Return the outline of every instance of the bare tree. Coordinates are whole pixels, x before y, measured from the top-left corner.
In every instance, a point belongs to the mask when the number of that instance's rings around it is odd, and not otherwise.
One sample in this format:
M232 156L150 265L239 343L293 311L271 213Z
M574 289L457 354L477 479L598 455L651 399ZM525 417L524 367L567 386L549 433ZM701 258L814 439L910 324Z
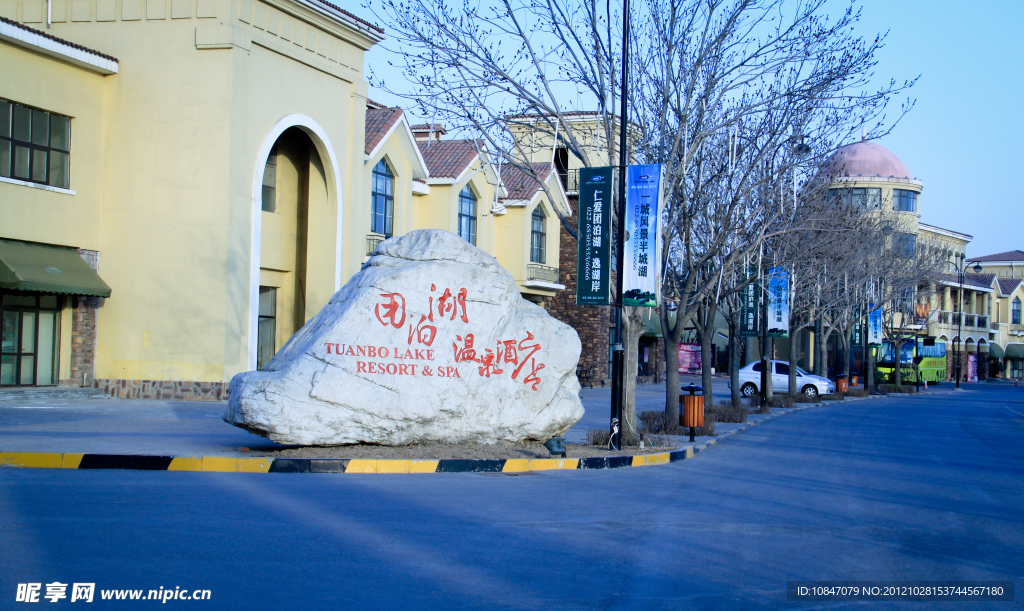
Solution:
M620 89L621 15L607 2L592 0L499 0L455 5L444 0L383 0L383 17L394 37L390 48L396 52L408 83L386 88L410 101L417 113L483 137L495 157L531 173L536 137L563 148L587 165L618 165L617 133L626 128L630 156L635 162L664 164L665 177L662 212L664 297L678 304L677 318L671 322L664 302L659 310L668 360L666 410L671 418L678 415L678 339L715 285L716 275L698 273L709 266L727 270L758 249L761 241L779 231L773 222L784 211L780 188L795 171L805 172L863 125L871 126L872 136L884 133L885 110L892 96L912 84L891 82L875 91L869 87L882 37L864 40L852 32L860 13L853 4L835 18L827 17L825 0L644 0L633 8L630 47L630 116L627 124L614 114ZM634 372L642 320L635 307L622 310L627 372ZM625 376L624 434L635 430L634 375ZM596 118L587 130L571 119L582 110ZM811 149L810 157L795 152Z

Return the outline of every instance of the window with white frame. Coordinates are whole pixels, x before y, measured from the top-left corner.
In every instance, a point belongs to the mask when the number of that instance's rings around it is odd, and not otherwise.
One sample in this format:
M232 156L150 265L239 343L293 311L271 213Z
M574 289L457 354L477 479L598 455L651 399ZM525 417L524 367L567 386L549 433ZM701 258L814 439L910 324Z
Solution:
M896 211L909 212L917 212L917 193L914 191L902 189L893 189L894 208Z
M467 183L459 195L458 235L471 244L476 245L476 208L477 198Z
M1015 324L1017 325L1021 324L1021 301L1019 297L1015 297L1012 303L1011 320L1011 324Z
M532 263L544 264L546 261L546 218L542 208L538 205L533 212L531 218L531 246L530 259Z
M394 175L383 159L374 166L372 173L372 190L371 231L389 237L393 235L394 195Z
M9 178L67 189L70 183L70 152L71 118L5 100L0 98L0 177Z

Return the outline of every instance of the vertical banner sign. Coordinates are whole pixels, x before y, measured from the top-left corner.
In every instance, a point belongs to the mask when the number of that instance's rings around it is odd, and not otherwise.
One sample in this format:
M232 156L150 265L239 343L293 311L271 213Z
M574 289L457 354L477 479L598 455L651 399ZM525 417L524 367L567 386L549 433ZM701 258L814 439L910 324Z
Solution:
M871 346L880 346L882 342L882 336L881 307L876 307L871 303L869 307L868 324L868 344Z
M773 337L788 338L789 318L789 271L781 267L774 267L769 269L768 276L769 301L768 316L768 334Z
M579 200L579 226L576 303L580 305L608 305L610 300L610 269L611 211L613 192L613 167L600 167L598 168L581 168L580 173Z
M853 327L851 334L851 348L858 349L862 347L862 323L858 322ZM856 305L853 309L853 317L858 320L860 316L860 307Z
M623 305L630 306L657 307L660 291L661 236L659 231L662 193L662 165L628 165L626 192L626 249L624 254Z
M757 337L759 333L758 299L760 290L760 284L754 279L744 288L741 294L741 307L740 336L751 337ZM750 267L745 270L746 275L744 281L757 277L757 272L756 267Z

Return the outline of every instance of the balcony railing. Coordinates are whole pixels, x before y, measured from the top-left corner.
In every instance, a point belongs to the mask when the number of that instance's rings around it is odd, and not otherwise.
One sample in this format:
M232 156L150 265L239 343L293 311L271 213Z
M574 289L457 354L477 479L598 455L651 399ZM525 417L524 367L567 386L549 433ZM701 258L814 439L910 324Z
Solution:
M991 322L990 325L990 330L993 331L998 331L999 329L999 323L995 322Z
M950 312L946 311L940 311L937 318L938 318L937 322L940 324L944 324L946 325L950 324Z
M579 170L566 170L564 171L559 171L559 176L561 180L563 187L567 193L578 193L579 189Z
M976 327L976 315L972 314L965 315L964 326L969 327Z
M379 244L384 241L387 237L380 235L368 235L366 239L366 255L369 256L373 254Z
M989 326L989 317L986 315L977 315L977 327L983 329L987 329Z
M559 280L559 272L558 268L536 264L529 264L527 267L527 281L537 281L558 284Z

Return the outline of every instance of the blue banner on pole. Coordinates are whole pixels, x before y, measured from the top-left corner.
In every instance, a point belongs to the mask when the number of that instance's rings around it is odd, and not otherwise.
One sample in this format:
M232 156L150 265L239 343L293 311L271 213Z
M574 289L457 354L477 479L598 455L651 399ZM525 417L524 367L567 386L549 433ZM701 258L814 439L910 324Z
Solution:
M784 338L788 336L790 309L789 301L790 283L790 275L787 269L780 267L769 268L768 275L769 305L768 310L768 336Z
M882 342L882 330L881 307L875 307L873 303L869 305L868 326L868 344L871 346L880 346Z
M662 185L662 165L635 165L627 167L626 212L626 237L624 257L624 270L622 304L628 306L657 307L660 293L660 267L661 251L660 220Z

